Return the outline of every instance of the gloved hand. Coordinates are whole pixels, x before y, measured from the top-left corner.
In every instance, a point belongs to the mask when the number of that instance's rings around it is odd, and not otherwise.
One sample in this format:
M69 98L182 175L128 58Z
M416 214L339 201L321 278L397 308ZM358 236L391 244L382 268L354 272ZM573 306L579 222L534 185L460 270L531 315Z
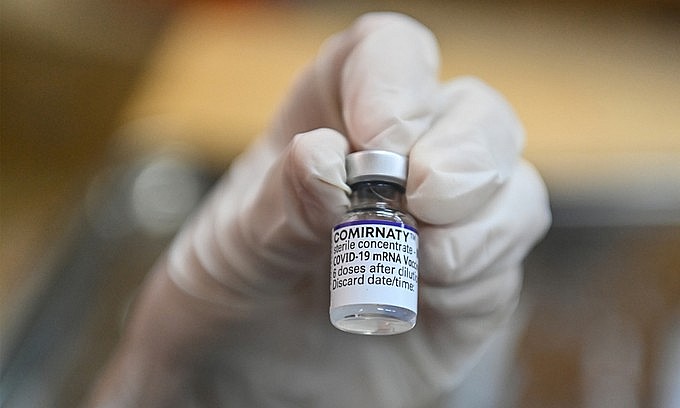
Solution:
M223 406L409 407L433 404L458 384L495 332L512 314L520 293L522 260L551 222L545 188L535 169L520 159L524 131L512 110L501 96L476 78L461 78L444 84L438 81L438 49L431 32L406 16L382 13L363 16L352 27L329 40L316 60L304 71L267 132L235 162L198 213L187 224L147 282L117 354L104 373L90 401L92 406L188 406L192 403ZM420 300L418 322L414 330L398 336L372 337L342 333L330 325L328 318L330 229L348 205L343 156L350 151L373 148L389 150L410 156L407 196L408 211L420 222Z

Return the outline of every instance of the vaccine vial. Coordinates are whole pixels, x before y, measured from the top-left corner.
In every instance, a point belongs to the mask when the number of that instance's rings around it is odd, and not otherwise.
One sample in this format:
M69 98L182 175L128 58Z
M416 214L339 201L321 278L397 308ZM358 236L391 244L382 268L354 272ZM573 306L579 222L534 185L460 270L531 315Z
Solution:
M347 183L352 189L348 211L332 231L330 285L330 320L335 327L346 332L369 335L387 335L403 333L413 328L416 322L418 295L418 234L414 218L406 212L404 194L407 176L408 158L392 152L376 150L368 150L349 154L346 158Z

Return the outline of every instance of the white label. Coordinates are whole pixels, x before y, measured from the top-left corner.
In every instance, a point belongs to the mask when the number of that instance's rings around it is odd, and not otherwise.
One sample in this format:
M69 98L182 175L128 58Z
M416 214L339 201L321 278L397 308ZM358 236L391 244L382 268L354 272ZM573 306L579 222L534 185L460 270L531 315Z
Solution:
M331 308L354 304L382 304L403 307L417 313L418 271L418 237L417 230L411 226L400 223L378 220L362 220L340 224L334 227L332 234L331 277L330 281L331 297Z

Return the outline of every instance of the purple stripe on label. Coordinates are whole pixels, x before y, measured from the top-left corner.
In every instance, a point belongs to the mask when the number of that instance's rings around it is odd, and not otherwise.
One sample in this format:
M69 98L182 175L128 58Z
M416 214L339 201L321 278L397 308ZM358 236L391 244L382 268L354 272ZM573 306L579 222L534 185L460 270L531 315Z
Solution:
M384 220L357 220L339 224L334 227L333 231L347 227L359 225L384 225L398 227L407 229L412 231L417 234L418 232L416 228L410 225L403 223L396 222Z

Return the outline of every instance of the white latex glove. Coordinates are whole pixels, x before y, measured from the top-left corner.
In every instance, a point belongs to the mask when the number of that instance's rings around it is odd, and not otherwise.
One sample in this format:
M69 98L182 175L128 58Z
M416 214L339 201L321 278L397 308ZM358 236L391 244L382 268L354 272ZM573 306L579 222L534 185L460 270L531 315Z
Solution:
M446 83L438 82L438 49L431 32L412 19L396 14L370 14L359 19L350 29L330 39L316 60L302 74L269 130L233 165L202 208L187 225L147 283L120 347L90 400L93 406L186 406L195 404L254 407L430 407L454 389L500 326L511 316L520 295L522 259L549 226L550 218L545 187L534 169L520 159L523 142L523 129L506 101L484 83L469 77ZM349 205L343 158L351 150L381 148L410 155L406 203L420 225L420 305L417 325L412 331L398 336L372 337L341 333L328 320L330 228Z

